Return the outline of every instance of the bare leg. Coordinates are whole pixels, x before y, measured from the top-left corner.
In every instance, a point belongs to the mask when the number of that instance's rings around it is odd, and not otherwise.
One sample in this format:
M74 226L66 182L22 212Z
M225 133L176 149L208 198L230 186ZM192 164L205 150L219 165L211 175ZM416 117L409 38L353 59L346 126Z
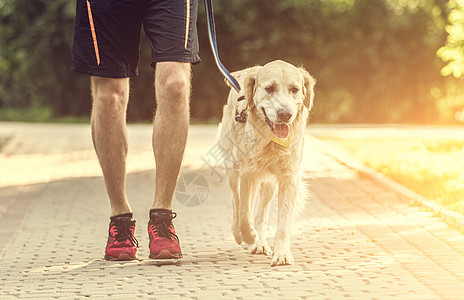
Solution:
M91 125L93 142L103 173L111 207L111 216L132 212L131 208L127 199L126 190L126 160L128 148L128 144L126 130L126 115L129 93L129 78L120 79L96 77L92 77L91 82L93 103L91 117Z
M157 110L154 121L153 142L153 147L156 165L156 184L155 199L152 208L156 208L171 209L172 196L176 185L184 153L187 138L189 121L190 73L190 63L166 62L156 64L155 85L157 104Z

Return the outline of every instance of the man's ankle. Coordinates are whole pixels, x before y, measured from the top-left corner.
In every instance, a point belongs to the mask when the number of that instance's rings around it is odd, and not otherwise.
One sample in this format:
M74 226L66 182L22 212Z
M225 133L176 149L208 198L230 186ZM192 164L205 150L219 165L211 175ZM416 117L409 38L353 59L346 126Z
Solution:
M124 214L114 215L116 216L111 216L110 219L113 220L116 218L131 218L132 220L133 214L134 213L122 213Z

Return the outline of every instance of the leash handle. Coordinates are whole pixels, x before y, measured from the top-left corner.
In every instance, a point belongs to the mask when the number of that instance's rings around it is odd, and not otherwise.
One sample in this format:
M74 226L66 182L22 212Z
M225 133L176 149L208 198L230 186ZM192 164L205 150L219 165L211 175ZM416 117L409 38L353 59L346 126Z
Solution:
M218 69L236 91L240 92L241 88L238 82L230 73L224 66L221 62L219 58L217 47L215 27L213 9L212 0L205 0L205 5L207 21L208 29L209 40Z

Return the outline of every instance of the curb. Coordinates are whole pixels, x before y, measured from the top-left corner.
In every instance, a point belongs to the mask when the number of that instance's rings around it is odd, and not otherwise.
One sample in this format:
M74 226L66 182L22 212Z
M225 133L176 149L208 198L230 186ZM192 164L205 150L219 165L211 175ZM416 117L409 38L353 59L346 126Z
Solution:
M457 212L449 210L437 203L421 195L398 183L371 168L367 167L359 161L352 158L345 152L336 148L312 135L309 135L310 143L320 149L326 154L340 163L365 175L366 175L384 186L391 189L410 200L411 205L416 206L424 210L432 212L449 226L464 234L464 216Z

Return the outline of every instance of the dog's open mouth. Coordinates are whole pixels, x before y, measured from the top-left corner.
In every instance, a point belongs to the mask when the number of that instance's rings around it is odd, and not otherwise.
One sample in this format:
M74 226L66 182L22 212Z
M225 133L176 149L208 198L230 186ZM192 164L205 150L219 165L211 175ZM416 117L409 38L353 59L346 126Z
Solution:
M271 122L266 113L264 108L262 108L263 113L265 118L265 120L268 125L273 133L279 138L285 138L288 136L290 128L288 123L275 123Z

